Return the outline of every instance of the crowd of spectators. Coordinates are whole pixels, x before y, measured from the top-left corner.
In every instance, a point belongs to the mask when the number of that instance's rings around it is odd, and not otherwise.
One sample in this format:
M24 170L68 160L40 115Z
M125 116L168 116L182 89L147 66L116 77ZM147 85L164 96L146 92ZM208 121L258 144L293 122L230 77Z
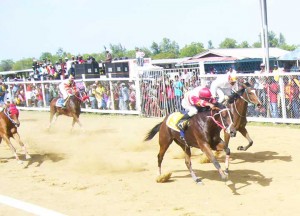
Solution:
M99 68L99 65L95 59L94 57L90 56L86 60L80 55L76 56L71 56L70 60L68 57L63 58L59 58L59 60L54 63L51 62L47 59L43 59L42 61L38 61L34 58L33 61L32 67L33 71L30 75L29 79L40 80L43 78L43 80L58 80L67 78L71 75L75 77L75 65L78 64L84 64L86 63L95 65Z
M200 85L201 79L196 71L190 70L183 70L183 72L179 73L174 76L167 74L148 77L143 77L141 81L140 86L136 86L134 81L109 81L97 80L92 82L90 81L83 83L77 82L81 90L87 92L90 98L88 106L92 109L111 110L136 110L137 106L141 106L141 111L147 116L164 116L176 111L183 111L181 103L184 93ZM270 73L275 76L259 76L261 74L268 74L265 70L264 65L261 65L261 70L254 72L257 76L239 77L239 82L248 82L252 85L263 104L262 109L257 109L249 102L248 116L261 116L266 117L279 118L283 116L282 106L283 102L286 108L285 114L289 118L299 118L300 105L299 92L300 84L299 77L295 75L289 75L283 76L283 89L280 85L277 65L274 65L274 69ZM4 82L0 81L0 103L10 100L19 106L49 107L51 98L59 96L58 82L40 83L36 82L23 84L16 83L8 86ZM37 70L40 68L46 68L48 64L51 73L55 79L55 73L51 72L52 64L45 62L43 64L35 62ZM64 73L71 67L63 67L58 68L59 74L67 76L73 72ZM139 88L141 95L141 104L136 104L136 88ZM214 78L205 77L205 84L208 88ZM284 89L284 98L281 97L280 90ZM234 72L232 68L228 68L228 72ZM39 72L40 75L48 72L47 68L47 72ZM72 57L70 61L74 61Z

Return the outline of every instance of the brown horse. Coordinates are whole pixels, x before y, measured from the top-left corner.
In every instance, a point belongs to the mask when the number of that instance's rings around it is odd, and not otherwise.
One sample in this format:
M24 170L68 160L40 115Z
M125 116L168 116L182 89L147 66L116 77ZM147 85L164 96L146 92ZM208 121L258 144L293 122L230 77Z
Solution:
M63 107L58 107L56 104L59 97L57 97L51 100L50 105L50 123L48 128L49 130L54 123L59 115L65 115L73 118L72 125L72 131L76 122L82 129L82 125L80 121L79 120L79 116L81 112L81 104L87 100L88 100L88 96L83 96L83 98L79 92L75 94L68 97L66 104L66 107L62 108Z
M227 179L227 172L222 170L218 162L212 153L212 149L220 151L225 150L228 157L228 161L224 164L227 166L229 159L230 150L228 148L225 143L220 137L221 128L225 130L232 136L236 136L236 131L233 126L232 117L230 112L228 108L220 110L210 110L199 112L189 120L189 124L185 132L185 138L183 139L180 138L180 133L176 130L170 128L167 124L168 116L160 123L151 129L145 138L145 141L151 140L155 136L158 131L159 133L159 140L160 150L158 154L158 159L159 175L161 175L161 164L165 153L173 140L181 147L185 153L185 163L193 179L197 183L202 183L201 179L197 177L192 169L191 158L191 152L190 147L195 147L201 149L213 163L216 168L221 176L223 180Z
M10 138L14 138L19 144L22 148L24 152L26 159L30 159L31 157L28 153L25 144L21 141L20 136L18 133L17 128L18 127L20 126L20 122L18 118L19 114L19 110L16 108L15 104L8 104L0 113L0 144L2 140L3 139L10 148L14 155L17 161L20 163L22 162L19 158L18 154L17 154L16 150L10 141Z
M229 97L228 103L228 107L232 113L233 114L233 118L234 126L248 141L249 142L247 146L240 146L239 145L238 150L245 151L253 144L253 140L250 137L248 132L246 128L247 120L246 116L247 114L248 103L251 103L257 106L257 107L261 107L261 103L258 97L255 92L251 87L252 86L248 83L242 83L241 85L241 89L234 93ZM228 145L230 138L229 134L224 133L224 140L227 145Z

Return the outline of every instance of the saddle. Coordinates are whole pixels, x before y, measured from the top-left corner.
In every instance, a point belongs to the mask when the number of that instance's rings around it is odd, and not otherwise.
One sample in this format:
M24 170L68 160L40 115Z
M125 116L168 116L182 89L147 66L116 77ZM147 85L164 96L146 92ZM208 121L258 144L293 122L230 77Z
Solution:
M63 107L64 99L62 98L58 98L58 100L56 102L55 106L58 107Z
M183 114L180 112L175 112L171 114L170 114L166 121L166 125L170 128L178 132L180 132L180 130L177 126L177 123L179 120L184 114ZM187 125L187 121L189 120L184 120L184 123L182 124Z

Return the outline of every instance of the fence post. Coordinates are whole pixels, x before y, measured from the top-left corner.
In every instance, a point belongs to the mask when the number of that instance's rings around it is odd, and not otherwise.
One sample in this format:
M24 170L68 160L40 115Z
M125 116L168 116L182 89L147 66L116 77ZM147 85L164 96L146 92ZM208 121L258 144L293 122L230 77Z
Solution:
M141 100L141 90L140 92L141 88L140 83L139 74L137 74L135 81L136 98L136 108L139 113L140 116L141 114L141 105L142 107Z
M28 96L27 91L26 82L25 84L26 80L24 76L23 78L24 86L24 96L25 94L26 107L30 106L28 105L28 101L27 94Z
M41 78L42 84L41 82L42 91L43 99L44 107L46 107L46 103L45 90L44 84L43 80L44 82L44 78L42 75Z
M286 108L285 99L285 89L284 85L283 76L279 76L279 80L280 92L281 103L282 113L282 118L285 119L287 118Z

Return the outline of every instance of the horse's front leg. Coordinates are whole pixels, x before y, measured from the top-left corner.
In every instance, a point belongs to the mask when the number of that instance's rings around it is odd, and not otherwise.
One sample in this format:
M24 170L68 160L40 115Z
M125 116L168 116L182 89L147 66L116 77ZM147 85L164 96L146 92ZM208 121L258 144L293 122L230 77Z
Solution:
M19 144L22 148L24 152L25 156L26 159L30 159L31 157L28 152L27 149L26 145L24 144L20 138L19 134L18 133L14 133L13 136L13 137Z
M22 160L20 160L17 154L16 150L10 141L8 137L3 137L3 138L6 143L10 148L18 163L22 163Z
M228 175L229 173L229 168L230 154L230 150L227 146L224 150L226 154L225 159L225 174Z
M247 149L253 145L253 141L250 137L248 132L246 128L244 127L245 128L240 128L239 131L248 141L248 145L246 146L239 146L237 149L241 151L246 151Z
M50 114L50 122L48 127L48 131L56 121L58 116L58 114Z
M75 124L76 122L80 127L82 130L83 128L81 122L79 121L79 117L75 116L73 116L72 126L71 131L73 131Z
M219 163L215 157L208 143L205 143L203 146L202 150L214 165L215 167L218 171L222 179L223 180L227 180L228 177L221 168L220 164Z

